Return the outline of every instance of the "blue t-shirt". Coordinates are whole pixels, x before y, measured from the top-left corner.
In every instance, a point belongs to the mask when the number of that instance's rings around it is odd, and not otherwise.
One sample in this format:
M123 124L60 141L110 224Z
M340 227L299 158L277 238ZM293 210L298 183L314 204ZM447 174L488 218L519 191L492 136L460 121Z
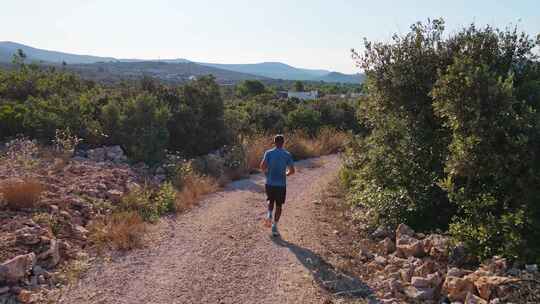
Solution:
M264 155L264 160L268 167L266 175L266 184L270 186L279 186L286 187L286 171L287 167L293 165L293 158L289 152L282 148L272 148L274 149L267 150Z

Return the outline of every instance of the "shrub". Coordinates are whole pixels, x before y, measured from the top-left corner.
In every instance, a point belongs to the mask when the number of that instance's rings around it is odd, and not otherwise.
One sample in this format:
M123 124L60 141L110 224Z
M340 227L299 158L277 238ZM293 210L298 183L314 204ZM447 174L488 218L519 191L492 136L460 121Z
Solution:
M254 172L258 170L261 161L266 150L272 147L272 140L273 140L271 136L262 135L253 135L247 138L243 142L243 146L245 151L246 157L246 166L250 172Z
M129 101L126 105L125 114L121 120L122 140L123 145L126 149L129 156L135 161L143 161L149 164L154 164L163 159L169 138L169 133L167 129L167 122L169 118L169 111L167 107L159 101L153 96L144 93Z
M463 242L481 259L495 254L526 261L537 261L540 257L540 228L538 200L540 196L538 188L540 165L538 151L540 135L537 94L532 91L540 76L538 58L532 51L535 44L527 35L510 29L503 31L488 27L480 29L473 25L445 38L443 20L434 20L426 24L416 23L408 34L401 36L396 35L390 43L366 43L364 55L353 54L367 74L366 87L368 94L359 107L360 123L370 128L366 138L356 138L349 145L342 177L350 187L349 200L352 205L368 206L373 224L395 224L405 222L418 230L449 229L455 240Z
M164 182L160 187L154 196L154 200L158 206L157 209L158 214L164 214L175 210L175 203L177 194L171 182Z
M183 185L176 198L175 208L177 212L183 212L193 207L197 203L201 196L214 192L218 189L218 183L213 177L199 175L194 173L191 173L183 177L182 185Z
M144 242L144 237L147 231L146 225L140 215L135 211L123 211L125 212L114 213L90 225L90 240L98 250L101 250L107 246L111 246L116 249L121 250L129 250L141 247Z
M349 140L349 136L346 132L340 131L330 128L322 128L317 135L315 139L317 146L317 155L327 155L343 151Z
M152 200L153 191L147 187L143 187L140 189L131 191L122 198L119 206L121 210L128 211L134 211L138 213L144 221L149 222L155 222L159 220L160 212L160 206L156 202Z
M225 174L228 179L234 180L242 178L248 172L246 152L242 145L234 145L226 148L223 158L224 162Z
M32 215L32 220L37 223L48 227L50 231L54 236L58 235L62 227L60 226L62 225L58 217L49 213L44 212L40 212Z
M7 207L12 210L31 209L36 208L44 188L40 182L31 178L28 178L20 180L8 180L3 182L0 186L0 192Z
M186 85L180 90L178 98L171 107L171 117L168 123L168 127L170 135L169 146L170 150L180 151L186 156L191 157L205 154L222 146L228 142L228 133L224 123L224 107L223 102L218 85L213 77L202 77Z
M322 124L321 121L321 113L310 108L304 106L300 106L295 110L288 113L286 123L288 130L301 130L305 132L311 136L315 136L319 130Z

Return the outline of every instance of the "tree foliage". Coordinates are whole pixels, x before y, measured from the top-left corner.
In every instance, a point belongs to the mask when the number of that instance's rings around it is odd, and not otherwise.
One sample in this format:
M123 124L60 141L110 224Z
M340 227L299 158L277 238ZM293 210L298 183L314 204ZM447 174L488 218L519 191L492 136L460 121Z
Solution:
M539 226L540 222L538 178L540 169L538 143L539 134L539 63L532 50L536 43L526 35L514 29L500 30L489 27L479 28L473 25L445 38L443 20L434 20L424 24L416 23L406 35L394 37L391 43L365 42L365 54L353 54L367 74L366 89L369 95L359 110L362 123L369 128L369 135L353 144L349 149L346 169L343 174L346 182L351 186L350 199L353 204L363 204L372 210L374 224L406 222L418 229L430 230L436 228L449 229L456 240L463 242L482 258L497 254L528 260L540 258Z

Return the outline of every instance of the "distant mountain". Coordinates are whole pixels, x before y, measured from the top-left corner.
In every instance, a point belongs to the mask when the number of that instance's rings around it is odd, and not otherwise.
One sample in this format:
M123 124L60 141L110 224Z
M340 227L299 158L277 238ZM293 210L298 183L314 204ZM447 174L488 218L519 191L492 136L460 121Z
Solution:
M183 79L186 75L195 76L200 76L206 73L212 73L218 78L226 82L247 79L273 79L353 83L358 83L364 80L361 74L345 74L319 69L306 69L298 68L279 62L267 62L252 64L235 64L199 63L180 58L176 59L156 59L152 60L130 59L119 59L111 57L105 57L85 55L79 55L40 49L9 41L0 42L0 63L10 63L15 53L20 49L26 54L28 62L36 62L44 64L60 64L65 61L68 65L77 65L72 68L87 72L97 76L101 70L109 70L118 78L124 73L130 77L135 73L141 73L158 76L163 79ZM81 65L93 65L99 64L93 67ZM172 64L168 67L161 64ZM136 64L130 68L129 64ZM141 70L142 67L150 70Z
M78 55L54 51L39 49L13 42L5 41L0 43L0 54L5 54L0 56L0 60L5 62L7 60L11 61L14 53L15 54L19 48L26 54L28 59L32 61L56 63L60 63L65 62L69 64L77 63L78 64L84 64L116 60L111 57L102 57L86 55Z
M365 78L365 74L347 74L336 72L331 72L327 74L312 80L317 81L332 82L339 83L363 83Z
M259 75L275 79L298 80L312 80L313 78L323 76L329 73L329 71L323 70L314 70L297 68L278 62L267 62L252 64L228 64L206 63L201 62L198 64L234 71Z
M176 63L172 63L152 61L133 61L129 62L119 61L112 61L110 62L99 62L91 64L80 64L68 65L67 68L79 74L88 79L103 82L116 82L127 79L135 80L143 76L149 76L170 83L183 83L188 81L195 77L199 77L212 74L218 83L223 84L233 84L245 80L257 79L262 81L269 80L265 77L203 66L192 62Z
M339 82L348 83L358 83L364 79L357 74L346 74L319 69L305 69L293 67L284 63L274 62L267 62L252 64L225 64L207 63L199 62L199 64L227 70L246 73L277 79L311 81Z

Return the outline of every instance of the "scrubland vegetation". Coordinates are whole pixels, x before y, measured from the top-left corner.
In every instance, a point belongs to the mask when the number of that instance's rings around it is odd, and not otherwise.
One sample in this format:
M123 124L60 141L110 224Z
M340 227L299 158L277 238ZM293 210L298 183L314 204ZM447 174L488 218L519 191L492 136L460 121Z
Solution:
M540 211L539 206L540 140L540 67L537 54L539 39L535 40L514 28L502 30L489 27L481 28L473 25L451 34L445 33L443 20L434 20L424 24L414 24L408 34L394 36L393 41L382 43L366 41L364 54L354 53L358 64L365 69L367 76L366 88L367 96L360 104L359 119L368 130L368 134L354 140L348 148L342 177L348 188L348 201L354 206L361 205L369 209L368 214L358 214L369 220L373 226L406 223L421 231L444 230L451 234L456 242L461 242L481 260L498 254L519 262L540 262Z
M158 172L165 177L165 181L144 183L124 193L116 202L92 198L91 203L97 206L98 213L88 226L93 244L102 249L107 246L123 250L142 246L147 223L154 223L164 214L185 211L196 205L202 196L215 191L229 182L257 171L264 150L272 147L272 134L286 132L287 146L297 160L336 152L342 149L351 132L362 131L356 116L356 102L344 99L311 101L289 100L276 97L275 90L257 81L245 81L231 91L219 86L212 76L203 77L181 86L168 85L147 77L140 80L111 85L106 85L84 80L66 70L50 68L25 63L25 55L21 52L13 59L18 69L0 70L0 141L8 144L5 163L15 161L21 180L2 183L0 191L3 203L10 210L43 209L40 202L45 184L26 172L32 172L44 160L50 160L51 166L47 165L48 174L62 174L72 156L88 150L105 146L120 146L134 167L147 167L150 173ZM349 89L348 87L329 86L322 88L330 92Z

